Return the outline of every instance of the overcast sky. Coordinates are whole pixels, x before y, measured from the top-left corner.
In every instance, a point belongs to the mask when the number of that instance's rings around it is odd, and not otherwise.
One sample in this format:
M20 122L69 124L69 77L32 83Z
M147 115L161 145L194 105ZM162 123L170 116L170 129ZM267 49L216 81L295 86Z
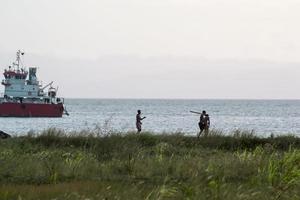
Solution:
M150 0L42 0L0 0L0 71L13 62L17 48L26 51L24 63L28 66L33 65L39 67L38 75L44 83L53 80L59 86L60 96L87 98L239 98L262 99L300 99L300 24L300 0Z

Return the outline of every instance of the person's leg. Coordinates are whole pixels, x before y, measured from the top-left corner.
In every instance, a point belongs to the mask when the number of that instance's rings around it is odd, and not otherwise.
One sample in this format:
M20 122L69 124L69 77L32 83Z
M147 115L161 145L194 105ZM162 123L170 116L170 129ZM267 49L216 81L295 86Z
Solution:
M141 124L136 124L137 129L137 133L140 133L142 129L141 128Z
M209 127L205 127L205 131L203 132L205 132L205 136L208 136L209 132Z
M201 135L203 131L204 130L200 130L199 135L198 133L198 137L199 139Z
M200 126L200 131L198 135L198 139L199 138L204 130L204 128L203 124L198 125Z
M198 134L197 133L197 138L199 138L202 132L201 129L201 123L199 121L198 125L200 130Z

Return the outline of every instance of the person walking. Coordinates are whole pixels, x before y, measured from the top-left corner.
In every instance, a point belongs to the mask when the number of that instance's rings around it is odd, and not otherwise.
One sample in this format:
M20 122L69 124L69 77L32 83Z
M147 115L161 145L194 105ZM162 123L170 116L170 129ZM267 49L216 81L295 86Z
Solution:
M210 118L208 114L205 114L204 119L204 135L207 136L208 136L209 132L210 124Z
M200 119L198 124L200 131L201 132L199 132L197 137L199 138L202 133L205 129L206 125L205 120L206 112L207 111L203 110L200 116Z
M197 133L197 138L201 138L200 137L204 130L205 137L206 136L207 136L209 132L210 124L210 118L208 114L207 114L205 110L203 110L202 113L194 111L190 111L191 113L200 114L200 119L198 125L200 130L198 134Z
M137 134L138 133L140 133L142 129L142 120L146 118L147 117L141 117L141 110L137 110L136 121Z

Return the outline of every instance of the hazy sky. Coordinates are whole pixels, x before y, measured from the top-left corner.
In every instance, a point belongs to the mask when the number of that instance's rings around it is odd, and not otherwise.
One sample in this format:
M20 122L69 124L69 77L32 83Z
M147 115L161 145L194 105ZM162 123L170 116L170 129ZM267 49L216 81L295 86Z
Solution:
M67 97L96 98L251 98L300 99L300 24L300 0L150 0L42 0L0 0L0 67L1 71L13 61L17 48L26 51L25 64L38 66L40 79L46 83L52 80L59 86L60 95Z

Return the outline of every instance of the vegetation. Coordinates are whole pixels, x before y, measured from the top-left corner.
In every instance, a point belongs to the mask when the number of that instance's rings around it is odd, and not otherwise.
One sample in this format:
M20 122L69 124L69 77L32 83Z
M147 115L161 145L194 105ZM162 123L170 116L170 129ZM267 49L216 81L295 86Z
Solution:
M169 134L158 134L145 133L141 134L129 133L124 134L98 131L84 131L77 133L66 133L60 130L50 129L38 135L30 133L26 136L15 137L0 141L0 199L75 199L199 199L300 199L300 138L289 135L264 138L258 137L251 133L237 131L228 136L217 131L213 131L207 136L199 139L179 133Z

